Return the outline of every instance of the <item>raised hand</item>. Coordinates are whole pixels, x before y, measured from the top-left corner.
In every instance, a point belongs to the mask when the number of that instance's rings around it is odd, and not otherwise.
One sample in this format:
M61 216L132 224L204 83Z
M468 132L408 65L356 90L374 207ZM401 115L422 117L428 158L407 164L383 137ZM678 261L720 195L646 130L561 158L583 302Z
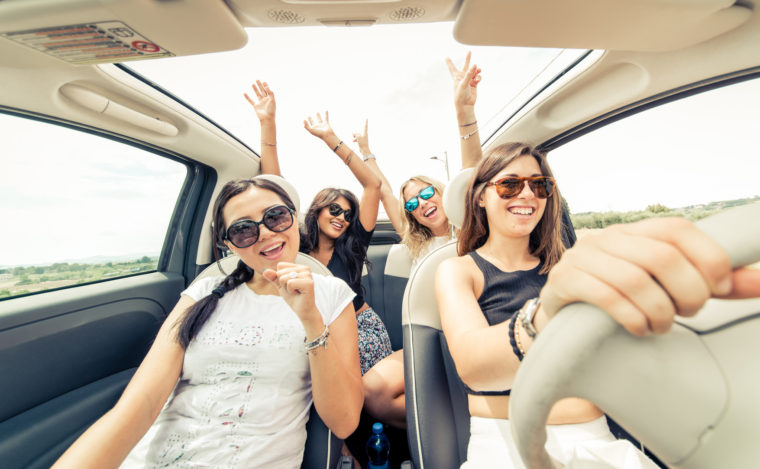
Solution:
M365 119L365 123L363 133L354 132L353 135L354 139L353 141L357 143L361 152L363 156L365 156L371 153L369 146L368 135L368 119Z
M471 52L468 52L462 70L458 69L450 58L446 58L446 62L453 81L455 102L456 106L465 105L474 106L477 99L477 86L481 79L481 70L475 65L470 66Z
M260 121L275 120L276 104L274 94L267 83L258 80L253 84L251 86L258 101L254 101L246 92L244 96L253 107Z
M329 123L329 113L325 110L325 119L323 121L320 113L317 113L315 118L309 117L304 121L304 127L313 135L324 140L331 136L335 135Z
M313 320L320 315L316 307L314 297L314 283L311 270L305 266L297 264L285 262L279 262L277 265L277 270L267 269L261 273L268 280L276 285L279 291L280 295L296 314L302 322Z

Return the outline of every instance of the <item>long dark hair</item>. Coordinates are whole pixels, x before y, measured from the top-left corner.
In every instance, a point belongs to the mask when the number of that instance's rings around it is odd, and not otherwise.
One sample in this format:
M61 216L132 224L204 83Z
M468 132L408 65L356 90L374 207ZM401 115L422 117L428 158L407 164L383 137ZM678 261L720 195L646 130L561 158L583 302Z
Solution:
M460 257L484 245L490 234L485 208L479 206L479 200L487 187L487 183L515 159L524 156L532 156L538 163L542 175L553 177L544 153L524 143L511 142L503 144L490 151L480 162L475 170L475 175L468 188L465 200L465 211L464 220L459 236L457 249ZM530 234L529 247L531 254L539 258L542 262L540 273L547 273L557 263L565 249L562 239L561 206L562 197L557 186L555 186L553 195L546 200L546 207L542 218Z
M341 196L348 200L352 214L348 229L335 240L334 251L347 267L349 277L348 281L349 285L355 285L361 282L362 269L365 264L370 268L366 250L360 240L360 233L363 228L359 219L359 201L353 193L347 190L338 188L325 188L316 194L305 216L300 244L300 251L308 254L317 249L319 245L319 229L318 220L321 210L337 200Z
M219 301L225 293L250 280L255 272L246 264L241 259L234 270L208 295L198 301L187 310L180 322L177 333L177 339L182 348L186 349L192 339L197 336L200 330L213 313ZM254 178L245 180L233 180L223 186L214 204L212 229L215 246L226 249L223 242L226 229L223 210L227 202L233 197L253 187L268 190L277 194L285 205L294 210L295 206L285 190L275 183L267 180Z

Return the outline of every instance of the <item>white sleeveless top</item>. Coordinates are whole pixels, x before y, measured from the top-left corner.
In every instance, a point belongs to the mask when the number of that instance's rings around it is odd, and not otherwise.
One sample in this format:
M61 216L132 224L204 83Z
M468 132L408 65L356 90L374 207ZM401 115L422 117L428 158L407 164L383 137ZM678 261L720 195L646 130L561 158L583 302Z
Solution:
M217 308L186 350L182 372L172 395L156 421L120 467L247 468L299 468L301 463L306 436L305 428L312 400L309 364L304 348L305 331L298 317L280 296L256 294L243 283L220 299ZM331 324L351 301L355 295L344 281L334 277L327 277L314 273L316 306L322 314L325 324ZM182 293L198 301L209 293L224 277L212 277L200 280Z

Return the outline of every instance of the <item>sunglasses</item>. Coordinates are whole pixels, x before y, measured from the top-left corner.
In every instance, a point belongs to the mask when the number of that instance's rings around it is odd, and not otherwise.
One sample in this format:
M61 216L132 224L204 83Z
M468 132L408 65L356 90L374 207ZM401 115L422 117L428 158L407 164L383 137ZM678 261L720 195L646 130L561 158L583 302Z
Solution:
M229 241L238 248L245 248L250 246L257 242L260 232L259 225L264 224L271 232L282 232L290 228L293 224L293 210L288 207L283 205L279 205L268 209L263 213L262 220L257 222L249 219L237 221L228 227L225 234L224 239Z
M426 200L430 199L435 193L435 188L431 185L421 190L418 195L411 198L404 204L404 208L409 212L413 212L419 205L419 198Z
M516 196L522 192L524 186L524 182L527 182L530 189L537 198L544 199L552 196L555 185L555 180L551 177L544 176L526 177L515 177L511 176L500 179L496 181L487 183L487 185L495 186L498 195L503 199L511 198Z
M329 215L338 217L342 212L344 215L344 220L350 221L353 213L353 209L343 209L338 203L333 203L328 206Z

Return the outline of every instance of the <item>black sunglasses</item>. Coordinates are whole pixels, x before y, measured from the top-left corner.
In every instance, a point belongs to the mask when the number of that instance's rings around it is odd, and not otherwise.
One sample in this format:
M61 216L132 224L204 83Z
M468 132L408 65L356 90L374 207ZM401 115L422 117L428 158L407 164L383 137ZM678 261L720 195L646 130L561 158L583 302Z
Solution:
M344 215L344 220L345 220L350 222L353 214L353 209L343 209L338 203L333 203L328 206L328 210L331 216L339 216L342 212Z
M257 222L249 219L241 220L234 223L227 228L224 239L229 241L238 248L245 248L250 246L257 242L260 232L259 225L264 224L271 232L282 232L288 229L292 226L294 221L293 214L294 211L288 207L283 205L279 205L268 209L263 213L262 220Z

